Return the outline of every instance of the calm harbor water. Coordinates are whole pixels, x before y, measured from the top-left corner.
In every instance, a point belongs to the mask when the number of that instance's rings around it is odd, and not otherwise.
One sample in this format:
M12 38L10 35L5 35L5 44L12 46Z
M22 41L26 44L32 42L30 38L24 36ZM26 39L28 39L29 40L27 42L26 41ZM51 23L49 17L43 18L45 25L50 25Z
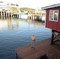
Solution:
M15 50L16 48L31 44L31 36L34 34L36 37L36 42L46 39L47 39L51 37L51 30L47 28L46 29L44 23L42 23L35 21L29 20L15 19L0 19L0 59L15 59Z

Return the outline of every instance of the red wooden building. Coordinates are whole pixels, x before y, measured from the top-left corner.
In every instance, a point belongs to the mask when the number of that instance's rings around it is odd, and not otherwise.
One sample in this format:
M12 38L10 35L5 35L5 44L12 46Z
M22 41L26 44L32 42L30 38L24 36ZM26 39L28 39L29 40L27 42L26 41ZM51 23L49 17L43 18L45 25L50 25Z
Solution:
M53 35L57 35L54 33L57 32L59 34L56 36L59 36L60 32L60 4L53 4L55 5L45 6L47 7L42 7L43 10L46 10L46 27L52 29L52 37L51 44L55 43L54 42L55 36Z

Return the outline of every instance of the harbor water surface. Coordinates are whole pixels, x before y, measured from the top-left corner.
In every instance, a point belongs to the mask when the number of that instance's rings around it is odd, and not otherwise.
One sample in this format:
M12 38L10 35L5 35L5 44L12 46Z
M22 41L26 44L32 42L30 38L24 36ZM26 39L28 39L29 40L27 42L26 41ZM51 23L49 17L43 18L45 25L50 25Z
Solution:
M30 45L31 45L32 40L31 42L31 36L34 34L36 37L36 42L38 42L42 40L47 39L51 37L51 30L47 28L45 28L45 23L42 23L37 21L22 19L0 19L0 59L15 59L15 49L23 46Z

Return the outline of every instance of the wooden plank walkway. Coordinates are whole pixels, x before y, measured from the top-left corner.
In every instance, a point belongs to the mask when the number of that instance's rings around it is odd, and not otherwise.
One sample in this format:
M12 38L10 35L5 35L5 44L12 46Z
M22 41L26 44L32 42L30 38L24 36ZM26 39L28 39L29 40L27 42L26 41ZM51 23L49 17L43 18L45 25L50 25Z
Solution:
M31 48L31 45L22 47L21 48L17 48L16 51L16 59L21 59L19 58L24 59L40 59L41 56L46 54L47 55L49 59L60 59L60 42L55 43L57 44L51 45L50 43L50 39L46 40L42 40L42 41L35 44L35 48Z

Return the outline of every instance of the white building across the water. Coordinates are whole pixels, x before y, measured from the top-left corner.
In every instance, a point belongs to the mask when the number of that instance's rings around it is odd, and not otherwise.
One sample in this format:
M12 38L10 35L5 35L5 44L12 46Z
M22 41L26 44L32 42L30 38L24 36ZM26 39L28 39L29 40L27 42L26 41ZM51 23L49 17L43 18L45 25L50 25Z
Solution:
M1 1L0 4L0 18L4 18L2 17L7 18L11 17L9 18L14 17L19 17L19 12L20 12L18 4L15 4L11 3L5 4L5 3Z

